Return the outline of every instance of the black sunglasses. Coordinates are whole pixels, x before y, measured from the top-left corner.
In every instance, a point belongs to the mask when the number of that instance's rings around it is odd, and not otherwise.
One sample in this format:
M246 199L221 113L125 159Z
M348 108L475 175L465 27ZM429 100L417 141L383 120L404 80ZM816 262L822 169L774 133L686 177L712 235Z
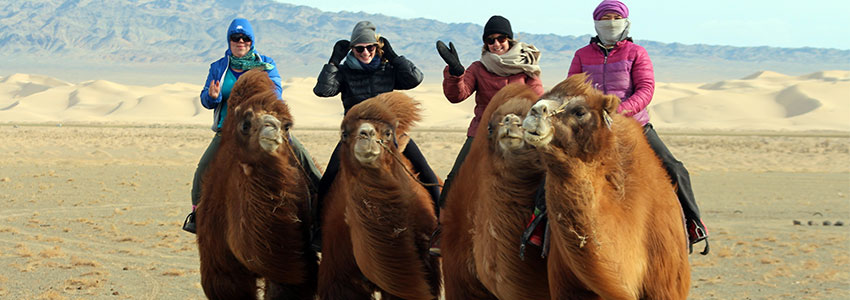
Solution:
M494 38L488 37L485 38L484 41L487 45L493 44L497 39L499 43L502 43L506 41L507 40L507 36L503 35L501 35Z
M365 50L363 49L370 51L368 52L372 52L375 50L376 46L375 44L370 44L372 45L362 46L356 46L352 47L356 52L361 53Z
M244 34L234 34L230 36L230 41L235 42L240 42L240 40L244 41L245 42L251 42L251 41L250 37Z

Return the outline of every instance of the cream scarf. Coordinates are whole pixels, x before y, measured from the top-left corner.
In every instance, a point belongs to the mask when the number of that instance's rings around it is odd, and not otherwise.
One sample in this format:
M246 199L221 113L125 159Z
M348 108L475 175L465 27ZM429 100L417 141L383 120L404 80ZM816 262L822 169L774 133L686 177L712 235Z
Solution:
M531 77L540 77L541 70L538 64L540 55L540 51L532 45L521 42L517 42L514 46L509 49L505 54L499 55L489 52L484 52L480 60L481 62L489 72L502 76L508 76L520 73L524 73Z

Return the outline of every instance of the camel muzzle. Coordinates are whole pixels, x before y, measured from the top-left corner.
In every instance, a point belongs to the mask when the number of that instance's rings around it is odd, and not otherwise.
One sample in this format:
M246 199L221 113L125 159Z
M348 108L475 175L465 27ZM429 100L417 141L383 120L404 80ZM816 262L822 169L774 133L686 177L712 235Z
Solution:
M281 129L281 122L273 116L269 115L262 115L260 118L262 125L259 136L259 142L262 149L270 153L276 151L279 145L283 143L283 139Z
M525 131L523 137L525 142L535 147L539 147L547 145L552 140L554 132L551 122L550 117L553 116L560 103L554 100L549 100L543 99L534 104L523 121L522 127Z

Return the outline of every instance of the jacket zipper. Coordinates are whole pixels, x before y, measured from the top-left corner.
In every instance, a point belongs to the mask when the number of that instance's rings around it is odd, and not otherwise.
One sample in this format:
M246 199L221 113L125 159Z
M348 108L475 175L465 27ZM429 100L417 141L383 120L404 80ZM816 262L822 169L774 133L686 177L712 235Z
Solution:
M607 49L603 47L604 58L603 65L603 71L602 75L603 79L602 85L603 83L603 90L604 94L608 94L607 85L607 75L606 77L607 71L607 61L609 53L608 49Z

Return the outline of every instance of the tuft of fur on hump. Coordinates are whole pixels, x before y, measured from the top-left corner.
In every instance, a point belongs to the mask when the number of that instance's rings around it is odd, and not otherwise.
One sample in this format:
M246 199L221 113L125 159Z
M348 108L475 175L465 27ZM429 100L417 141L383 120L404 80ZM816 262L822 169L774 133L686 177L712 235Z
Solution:
M239 106L241 103L254 95L267 91L274 91L276 87L273 81L269 78L268 73L257 69L252 69L241 75L231 90L230 96L228 100L228 107L234 107Z
M368 120L379 120L385 122L395 127L395 131L399 134L408 132L416 122L421 121L421 109L420 104L402 92L387 92L366 100L351 108L344 118L342 124L356 124L355 119Z

